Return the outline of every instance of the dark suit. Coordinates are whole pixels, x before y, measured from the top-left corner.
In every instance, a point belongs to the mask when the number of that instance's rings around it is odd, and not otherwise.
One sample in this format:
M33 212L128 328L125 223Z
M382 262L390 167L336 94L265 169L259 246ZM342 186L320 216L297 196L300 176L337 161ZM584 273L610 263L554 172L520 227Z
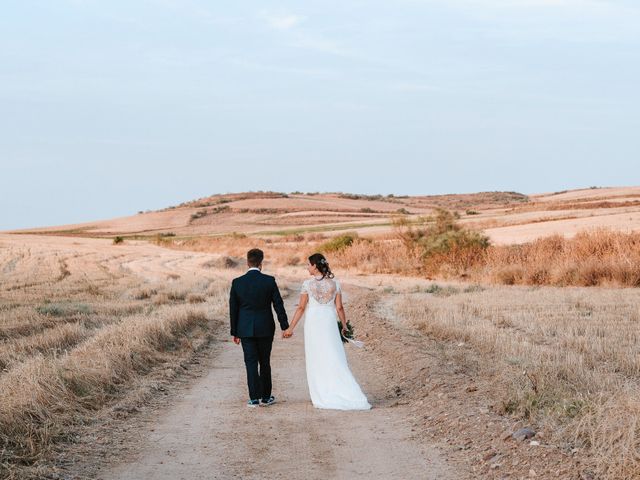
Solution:
M276 312L282 330L286 330L289 326L287 316L281 296L274 277L263 274L258 270L249 270L246 274L233 280L231 287L229 304L230 310L230 334L241 339L247 373L247 378L250 399L267 398L271 396L272 384L271 380L270 357L272 344L275 331L275 323L272 309L272 305Z

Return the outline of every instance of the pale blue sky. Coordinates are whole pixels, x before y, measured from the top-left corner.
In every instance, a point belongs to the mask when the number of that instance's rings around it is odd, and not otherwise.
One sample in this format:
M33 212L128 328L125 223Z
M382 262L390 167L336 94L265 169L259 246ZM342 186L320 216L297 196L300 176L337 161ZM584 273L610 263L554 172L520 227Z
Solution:
M640 184L640 3L629 0L536 0L252 1L218 2L199 0L4 0L0 22L0 229L67 223L113 217L166 206L217 192L256 190L347 191L357 193L431 194L511 189L527 193L579 187Z

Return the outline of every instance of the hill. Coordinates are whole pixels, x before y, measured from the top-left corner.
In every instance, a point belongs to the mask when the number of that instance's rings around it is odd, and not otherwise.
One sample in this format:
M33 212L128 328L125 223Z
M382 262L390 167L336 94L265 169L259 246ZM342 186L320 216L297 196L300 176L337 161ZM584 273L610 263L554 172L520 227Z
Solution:
M484 229L494 242L499 244L520 243L555 233L570 236L583 229L605 227L626 231L640 230L640 187L618 187L614 188L596 188L530 195L513 192L483 192L477 193L422 196L364 195L340 193L301 193L255 192L215 195L187 202L157 211L140 212L131 216L85 223L25 230L12 233L30 233L105 237L120 236L141 238L168 234L180 237L207 236L221 236L235 233L263 237L318 232L329 234L350 231L373 236L388 233L392 228L392 219L400 215L411 217L426 216L439 207L458 212L462 222L474 228Z

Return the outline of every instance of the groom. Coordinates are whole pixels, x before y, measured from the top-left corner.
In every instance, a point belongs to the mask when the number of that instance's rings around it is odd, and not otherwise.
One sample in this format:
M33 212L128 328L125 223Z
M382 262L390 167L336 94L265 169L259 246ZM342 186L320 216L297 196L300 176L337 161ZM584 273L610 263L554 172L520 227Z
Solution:
M286 330L289 326L284 304L274 277L261 273L264 254L260 249L252 249L247 254L247 263L249 268L245 275L234 279L231 286L229 305L231 334L236 345L242 344L247 375L249 394L248 406L252 407L272 405L275 401L272 391L270 356L275 330L275 324L272 309L272 305L275 310L282 330Z

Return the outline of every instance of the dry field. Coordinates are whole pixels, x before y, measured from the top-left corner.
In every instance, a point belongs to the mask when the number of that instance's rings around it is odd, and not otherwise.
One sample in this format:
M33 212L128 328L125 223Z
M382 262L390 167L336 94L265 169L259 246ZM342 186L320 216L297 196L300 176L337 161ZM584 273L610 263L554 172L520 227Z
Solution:
M135 238L148 238L160 234L174 233L178 239L206 236L228 236L234 233L246 234L253 238L274 239L284 236L318 234L333 235L353 230L362 236L375 237L389 235L393 230L393 219L401 215L413 219L432 214L435 208L443 208L460 213L462 223L471 228L484 230L495 244L522 243L554 234L572 236L585 229L604 227L627 232L640 230L640 187L596 188L526 196L513 192L487 192L483 193L400 197L376 195L371 196L334 193L276 193L260 192L237 194L216 195L157 211L140 212L133 216L87 223L34 229L28 231L54 234L107 237L118 235Z
M443 344L457 364L480 383L489 383L487 389L498 412L537 426L545 443L565 444L567 451L579 451L585 463L593 469L596 478L627 479L640 477L640 306L640 292L636 289L609 289L526 287L433 286L413 292L395 295L388 304L399 325L407 326Z
M201 273L194 281L193 270L211 258L173 254L148 245L113 246L111 242L80 239L0 236L0 401L0 478L42 478L39 465L48 461L61 441L72 441L76 430L85 422L113 409L126 396L144 396L153 386L153 380L173 375L180 365L208 343L212 333L224 319L227 291L226 281L206 268L200 268Z
M296 282L304 273L305 256L324 247L338 276L360 292L353 300L363 306L361 331L375 336L380 333L371 309L382 311L402 336L392 342L368 339L381 363L396 361L407 344L418 356L445 358L444 368L454 368L476 382L492 412L507 422L529 424L539 431L539 441L559 454L555 478L640 478L640 356L640 294L636 288L640 282L640 187L562 192L525 197L511 192L427 197L368 197L339 194L243 194L216 196L126 218L42 230L40 235L0 235L0 452L1 478L34 478L46 471L47 459L71 440L84 423L114 410L127 395L146 396L158 375L175 375L177 367L209 343L214 331L225 321L227 281L243 269L245 250L257 246L267 251L266 268ZM436 256L438 268L426 269L419 241L409 245L394 222L400 216L413 226L441 206L458 212L461 227L487 233L493 245L478 255L461 255L458 250ZM464 417L469 402L448 400L445 392L434 401L443 412L441 427L455 437L457 426L448 419ZM537 461L514 451L509 453L515 469ZM511 478L503 467L496 471L484 465L485 478ZM335 235L352 233L348 244L327 248L327 242L346 241ZM415 369L402 374L419 376L425 367L418 357ZM124 244L114 246L111 236L123 235ZM439 278L441 287L427 281L429 277ZM580 473L566 466L581 463Z

